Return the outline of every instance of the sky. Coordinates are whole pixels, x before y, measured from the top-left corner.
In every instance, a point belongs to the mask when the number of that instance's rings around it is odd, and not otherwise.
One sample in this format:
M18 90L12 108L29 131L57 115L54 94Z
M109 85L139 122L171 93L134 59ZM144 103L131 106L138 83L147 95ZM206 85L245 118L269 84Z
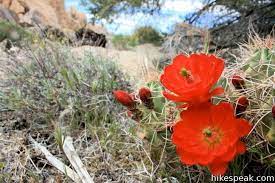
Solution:
M130 16L127 14L121 14L113 23L109 23L103 20L100 22L108 31L114 34L130 34L137 28L143 26L147 26L149 25L164 33L168 33L172 31L175 24L178 23L183 22L184 18L187 14L191 13L199 9L203 6L202 0L165 0L165 1L160 12L153 15L144 14L140 12ZM80 0L65 0L65 6L67 9L71 6L75 6L80 11L86 13L88 18L92 16L88 12L86 8L81 5Z

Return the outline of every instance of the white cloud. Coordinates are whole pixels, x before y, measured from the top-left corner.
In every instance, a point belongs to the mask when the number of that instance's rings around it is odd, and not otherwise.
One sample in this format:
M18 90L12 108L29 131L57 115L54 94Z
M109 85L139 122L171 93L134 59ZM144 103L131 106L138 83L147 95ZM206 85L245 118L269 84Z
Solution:
M141 26L148 25L152 24L152 16L139 12L131 16L130 16L127 14L122 14L115 18L114 22L113 23L109 23L106 21L102 21L103 25L107 27L111 32L118 34L131 34L137 27Z
M104 24L107 28L114 29L110 32L116 33L129 34L131 33L138 27L146 25L150 25L163 32L169 32L173 26L174 24L182 22L185 15L198 9L202 8L203 5L202 0L165 0L161 10L159 14L150 15L142 13L137 13L133 15L127 15L123 14L117 17L112 25Z
M151 15L140 13L136 13L135 15L131 16L124 14L121 15L117 17L113 23L109 23L105 21L102 21L103 25L107 27L107 29L116 34L130 34L137 28L141 26L147 26L149 25L163 32L168 32L175 23L183 22L183 18L178 14L170 15Z
M166 0L163 5L163 6L162 10L165 11L185 12L191 12L195 10L199 9L203 7L203 4L201 0Z

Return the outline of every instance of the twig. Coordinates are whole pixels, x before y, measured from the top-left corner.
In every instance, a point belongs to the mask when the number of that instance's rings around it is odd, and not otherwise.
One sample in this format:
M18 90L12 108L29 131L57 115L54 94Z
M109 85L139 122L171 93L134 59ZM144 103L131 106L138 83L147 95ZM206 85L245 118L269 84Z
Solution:
M74 168L79 176L83 183L94 183L94 181L93 180L84 166L84 165L80 159L73 145L73 142L71 137L66 137L63 146L63 150L69 160L71 164Z
M66 175L70 178L75 182L77 183L81 183L81 179L79 178L78 174L69 167L63 163L55 157L43 146L37 142L30 136L29 137L29 141L33 143L34 147L38 149L44 154L46 158L50 163L51 164Z

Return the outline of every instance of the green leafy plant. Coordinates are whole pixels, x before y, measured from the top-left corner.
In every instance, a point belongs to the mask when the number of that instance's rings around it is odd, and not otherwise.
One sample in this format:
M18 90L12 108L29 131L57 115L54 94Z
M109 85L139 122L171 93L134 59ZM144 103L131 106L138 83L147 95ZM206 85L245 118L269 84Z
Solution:
M159 32L152 27L150 26L144 26L146 27L141 27L135 30L133 37L137 39L139 44L151 43L155 45L156 46L160 46L162 44L163 40L163 38Z
M149 43L150 43L156 46L160 46L161 45L163 41L163 37L158 31L153 28L149 26L144 26L146 27L141 27L135 30L133 34L131 35L114 35L112 39L112 42L115 47L119 49L129 49L137 46L138 45Z
M0 42L1 42L6 39L11 43L14 44L20 44L21 41L21 44L24 40L27 41L32 41L31 34L32 33L30 33L20 26L16 24L9 22L1 20L0 21Z
M138 45L138 40L134 39L132 36L124 35L114 35L112 39L112 42L115 48L123 50L121 49L129 49Z

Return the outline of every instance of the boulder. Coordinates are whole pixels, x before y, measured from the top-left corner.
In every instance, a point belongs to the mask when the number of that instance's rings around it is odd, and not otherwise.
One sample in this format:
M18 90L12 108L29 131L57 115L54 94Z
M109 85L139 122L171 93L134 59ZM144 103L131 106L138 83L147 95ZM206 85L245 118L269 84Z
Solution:
M38 0L20 0L20 2L25 4L25 6L27 6L29 10L28 12L20 17L20 23L24 24L25 23L30 23L30 24L39 22L40 24L45 25L49 25L54 27L61 28L56 11L49 3L49 0L42 0L44 1Z
M80 12L74 7L70 7L69 12L68 10L68 14L69 18L73 21L74 24L75 22L76 26L80 28L85 26L87 23L87 18L85 14Z
M8 9L2 5L0 3L0 20L4 20L12 22L17 23L19 20L18 16L13 12Z
M13 0L0 0L0 4L1 4L6 8L7 8L11 5L11 1Z
M67 40L71 43L76 40L79 45L85 45L105 47L107 42L105 35L107 31L100 27L99 26L87 25L87 18L85 14L78 11L75 7L71 7L67 13L65 9L64 0L0 0L2 6L0 10L0 18L10 21L16 22L25 27L37 27L40 29L39 34L44 37L48 37L48 33L50 39ZM11 11L15 14L19 20L15 21L13 17ZM65 34L64 30L69 30L76 31L75 34L70 31L66 31L69 35Z
M66 31L66 32L60 29L54 27L48 26L46 26L43 30L44 36L45 36L49 39L54 41L58 40L62 42L67 42L65 43L71 44L73 42L73 38L68 36L68 31Z
M10 10L14 12L18 15L19 14L24 14L25 12L25 7L18 2L17 0L13 0L10 5L9 8Z
M74 7L70 8L68 12L65 10L64 0L0 0L2 6L14 12L20 19L20 23L24 25L29 24L40 22L43 26L52 26L58 28L63 28L75 30L79 29L83 27L87 24L87 18L85 14L80 12ZM33 21L31 17L37 17L34 19L39 19L39 21Z
M68 17L68 16L65 10L64 0L48 0L48 2L52 9L55 11L58 22L60 26L60 27L65 28L67 28L69 23L70 23Z
M20 24L25 27L30 27L36 25L42 25L44 22L44 18L43 16L39 11L35 10L31 10L26 13L26 14L19 16L20 18Z
M107 42L106 37L104 34L99 34L95 32L92 30L84 28L82 28L77 31L76 32L76 37L78 41L79 45L87 45L91 46L106 47Z

